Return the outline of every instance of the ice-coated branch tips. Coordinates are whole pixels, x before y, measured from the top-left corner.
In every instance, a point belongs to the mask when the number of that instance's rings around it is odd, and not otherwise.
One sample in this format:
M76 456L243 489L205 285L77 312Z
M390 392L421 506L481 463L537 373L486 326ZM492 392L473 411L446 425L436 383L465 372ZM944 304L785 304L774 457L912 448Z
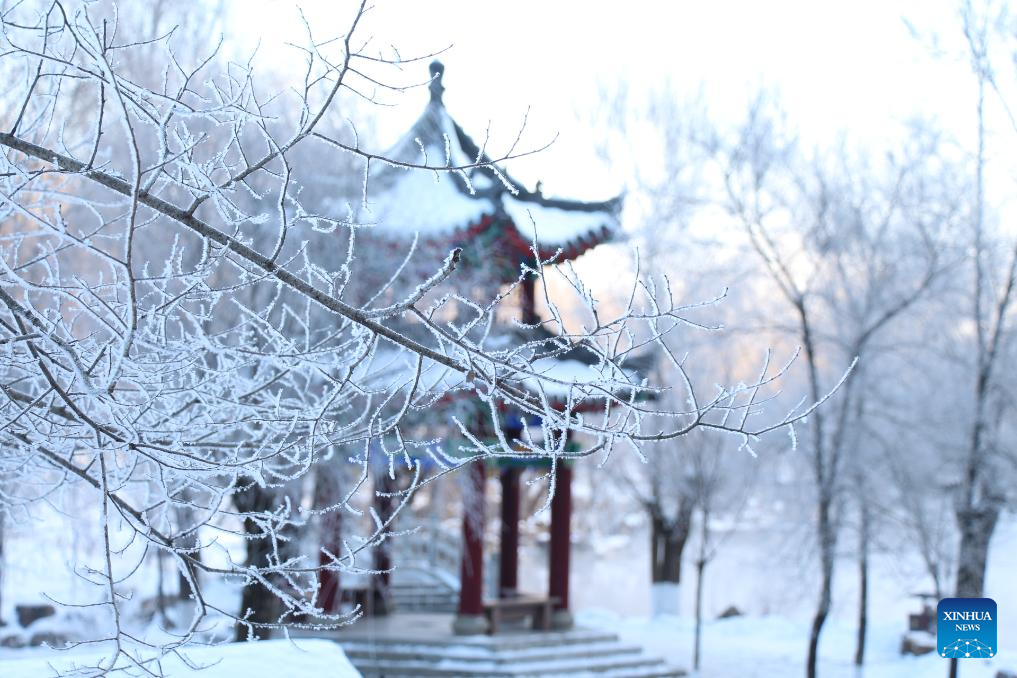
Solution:
M735 564L790 551L796 572L814 564L819 597L813 624L800 629L818 666L821 631L835 603L834 570L856 547L867 564L885 556L877 543L915 543L919 570L940 594L954 571L981 593L980 560L951 562L944 500L928 488L953 483L975 526L989 532L1009 507L1008 411L998 399L1012 352L1007 268L990 269L1003 249L987 224L969 243L966 165L928 134L877 158L847 149L803 151L758 102L745 123L731 129L677 105L678 92L623 92L615 102L585 102L581 76L566 95L541 73L513 80L520 67L474 43L493 82L463 82L542 107L515 117L483 95L444 102L444 51L421 42L472 35L448 17L439 25L415 3L339 4L297 10L276 2L254 12L241 2L160 3L28 1L0 3L0 276L0 612L0 676L22 646L55 645L39 654L69 675L183 675L216 657L193 649L314 637L340 641L364 675L392 675L374 641L386 625L416 634L402 647L431 647L410 615L422 607L442 645L402 665L403 672L481 674L505 660L513 673L602 672L678 673L589 626L590 590L629 613L655 611L650 627L690 641L688 554L696 555L697 658L707 668L721 627L711 601L746 610L745 629L755 630L764 611L799 624L804 614L778 586L710 588ZM974 299L963 268L975 240L982 249L979 326L937 325ZM994 364L972 409L961 395L972 338ZM539 31L556 21L551 10L530 25L520 61L548 48ZM903 456L904 448L938 456L942 477ZM299 666L291 647L249 655L261 659ZM533 645L503 658L502 631ZM911 403L928 392L942 411L925 417ZM612 22L620 38L634 10L620 3ZM983 466L956 452L961 429L973 434L967 449ZM602 557L614 590L589 577ZM558 657L563 637L578 644ZM403 135L385 138L401 118Z

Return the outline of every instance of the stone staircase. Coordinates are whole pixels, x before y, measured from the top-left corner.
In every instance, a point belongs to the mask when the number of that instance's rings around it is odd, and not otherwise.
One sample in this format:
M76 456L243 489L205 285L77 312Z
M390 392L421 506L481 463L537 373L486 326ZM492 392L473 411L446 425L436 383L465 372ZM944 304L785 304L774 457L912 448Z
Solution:
M433 524L418 533L404 535L392 541L393 559L397 566L392 574L389 592L395 611L406 612L452 613L457 609L459 585L457 574L459 563L459 544L457 538L443 533Z
M354 666L367 678L397 678L439 676L521 677L526 676L594 676L600 678L639 678L684 676L685 672L666 665L662 660L646 656L638 646L623 644L615 634L582 629L556 632L517 632L494 636L470 636L433 639L378 637L342 637L338 640Z
M432 582L402 581L395 579L390 586L390 594L396 610L400 612L422 612L451 613L456 611L458 603L458 590L450 586Z

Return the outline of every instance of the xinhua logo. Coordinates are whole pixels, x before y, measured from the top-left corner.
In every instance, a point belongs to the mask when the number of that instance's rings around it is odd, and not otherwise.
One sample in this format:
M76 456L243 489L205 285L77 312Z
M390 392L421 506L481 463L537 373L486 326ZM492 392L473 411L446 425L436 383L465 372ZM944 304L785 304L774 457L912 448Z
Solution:
M937 608L937 648L940 655L945 658L992 658L997 652L997 604L990 598L947 598L940 601Z

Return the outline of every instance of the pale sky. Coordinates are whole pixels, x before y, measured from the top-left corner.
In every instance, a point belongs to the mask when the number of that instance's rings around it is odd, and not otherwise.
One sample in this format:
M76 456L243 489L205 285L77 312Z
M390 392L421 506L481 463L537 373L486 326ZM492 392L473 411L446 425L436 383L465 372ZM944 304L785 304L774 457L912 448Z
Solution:
M964 62L958 3L950 0L768 0L592 1L562 0L494 2L455 0L377 0L358 33L378 45L396 45L405 59L443 49L445 105L468 133L479 139L490 126L492 156L513 139L528 108L528 147L538 146L557 135L556 144L536 156L509 164L512 174L531 188L539 178L547 195L590 200L607 199L626 189L629 168L622 163L609 164L596 153L596 131L579 124L577 112L598 104L597 90L624 80L635 96L670 81L673 89L692 97L702 90L712 119L723 124L741 121L748 101L763 87L778 93L790 123L798 128L804 143L822 145L835 142L840 134L878 154L896 147L904 138L903 124L918 115L934 120L969 149L975 147L975 83ZM300 75L296 51L282 48L285 41L301 41L304 35L298 5L319 39L342 34L358 4L347 0L235 0L232 24L252 40L261 39L261 56ZM631 273L631 254L624 243L598 249L580 258L578 266L588 284L605 295ZM377 109L381 150L396 140L420 114L429 96L422 87L399 96L395 107ZM1004 161L988 185L998 204L1012 193L1017 136L1011 131L990 140L989 152ZM905 18L928 38L937 33L952 57L939 59L907 29ZM426 82L428 60L407 66L403 84ZM1001 64L1000 82L1017 82L1010 64ZM626 220L639 217L626 209Z
M943 0L766 1L730 0L655 2L636 1L472 2L453 0L377 0L359 35L397 46L405 57L452 47L439 58L446 64L446 106L473 136L482 136L490 123L494 141L511 139L529 107L528 137L534 146L558 134L559 141L539 158L516 164L512 169L528 185L542 178L548 193L591 199L623 188L624 178L593 156L589 130L576 126L576 109L595 105L597 86L625 79L634 90L650 89L668 79L691 96L702 86L714 116L734 120L744 113L746 100L763 85L778 91L791 121L799 126L805 139L820 143L843 131L876 147L899 135L901 122L918 113L938 116L943 126L966 138L973 132L973 83L960 64L935 59L909 33L901 17L924 29L934 29L950 39L960 38L954 3ZM246 0L236 13L245 33L262 39L262 54L274 55L284 40L299 40L301 27L296 3L286 0ZM347 1L305 0L299 4L319 37L342 33L355 4ZM398 107L378 111L383 133L390 142L418 116L428 97L424 89L406 93ZM427 79L426 62L408 67L406 83Z

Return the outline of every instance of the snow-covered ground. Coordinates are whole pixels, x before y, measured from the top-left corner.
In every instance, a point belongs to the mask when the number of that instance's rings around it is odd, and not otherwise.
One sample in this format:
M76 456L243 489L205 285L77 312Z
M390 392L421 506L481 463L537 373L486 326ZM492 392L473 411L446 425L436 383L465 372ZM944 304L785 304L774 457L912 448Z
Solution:
M808 621L794 621L778 616L748 616L738 618L707 621L704 625L700 678L796 678L804 675L804 658L809 626ZM901 623L893 619L870 629L866 665L862 671L856 672L853 663L856 629L840 620L833 620L824 630L819 674L823 678L946 678L947 661L934 654L919 657L901 656L899 650ZM694 624L691 617L624 618L610 612L589 610L578 615L578 623L617 632L624 641L642 645L648 654L664 657L673 665L691 669ZM963 659L961 675L965 678L994 678L1000 669L1013 670L1017 665L1017 642L1006 650L1006 641L1001 638L1004 650L994 659Z
M355 678L360 676L335 642L324 640L273 640L251 643L237 643L219 646L188 649L180 656L170 655L161 659L159 665L164 675L174 678L192 676L204 678L282 678L289 676L319 676L331 678ZM55 653L42 649L20 650L20 658L0 661L0 676L7 678L40 678L57 675L76 668L97 666L104 658L102 654L73 652Z
M807 547L808 525L750 516L728 535L707 573L704 591L705 624L701 674L704 678L801 676L816 586L815 566ZM572 605L581 624L611 630L677 666L692 667L694 573L689 563L696 544L690 544L677 617L652 617L647 538L643 528L635 522L630 529L615 529L611 535L585 537L574 544L572 555ZM856 563L844 538L845 553L838 566L833 610L820 645L823 678L840 677L945 676L945 661L936 656L902 657L898 651L909 613L917 610L911 593L929 589L922 569L906 549L887 542L874 558L871 579L867 665L860 675L853 670L857 593ZM67 563L95 557L94 544L85 541L86 530L68 529L68 524L46 519L18 526L9 535L3 602L3 619L12 622L14 603L45 603L44 592L58 599L81 603L95 600L94 589L72 573ZM963 678L993 677L1000 668L1017 671L1017 521L1008 514L993 537L986 593L998 602L1000 654L991 660L965 660ZM349 666L335 645L278 643L222 646L198 650L194 661L208 665L221 656L225 661L203 676L301 676L290 668L272 673L266 666L326 666L326 671L308 671L306 675L342 675L338 668ZM49 675L46 663L55 657L63 661L73 656L41 648L0 648L0 677ZM76 629L101 633L106 615L101 608L62 610L58 617L39 621L30 629L72 633ZM520 570L522 589L535 592L547 590L546 547L535 545L523 549ZM206 593L227 607L237 595L236 585L210 582ZM154 578L146 577L136 592L138 607L155 592ZM717 621L717 616L728 606L737 606L745 616ZM189 675L178 663L169 675ZM10 624L0 630L0 637L16 632ZM263 674L245 668L252 661ZM175 590L175 582L167 581L167 590Z
M809 628L817 591L815 567L802 545L806 529L763 524L746 524L730 535L707 571L704 589L704 634L701 675L705 678L734 678L803 676ZM595 539L573 545L571 602L581 624L618 632L625 640L643 645L649 653L663 657L676 666L691 669L693 648L694 571L687 557L678 617L652 617L652 592L648 582L648 537L638 528L629 535ZM918 612L918 603L910 594L930 588L919 564L911 558L908 549L889 546L872 559L866 668L857 674L854 667L858 580L856 562L848 552L838 563L833 609L820 641L821 676L866 678L946 676L946 661L937 656L901 657L899 650L909 613ZM991 660L963 660L963 678L995 677L997 670L1017 671L1017 518L1008 514L993 537L986 589L998 605L999 655ZM533 591L547 590L546 550L536 547L524 551L521 565L522 589ZM718 614L733 605L746 614L735 619L717 620Z

